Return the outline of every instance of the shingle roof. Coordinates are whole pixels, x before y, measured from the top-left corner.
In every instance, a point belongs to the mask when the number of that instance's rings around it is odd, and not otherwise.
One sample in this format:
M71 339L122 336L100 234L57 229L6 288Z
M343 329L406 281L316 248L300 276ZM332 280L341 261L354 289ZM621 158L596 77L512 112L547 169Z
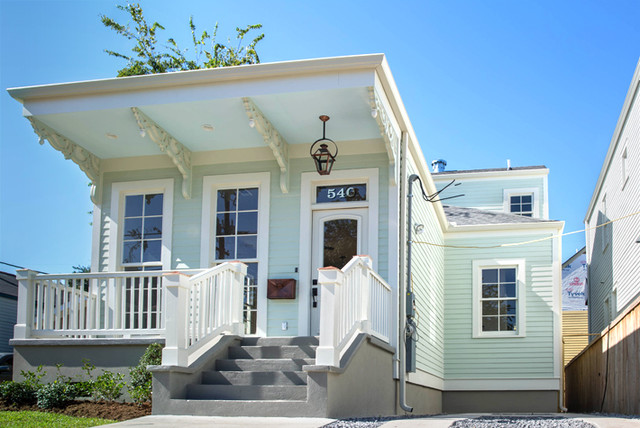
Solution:
M501 213L478 209L443 205L444 210L448 221L459 226L474 225L499 224L537 223L542 223L552 221L505 213Z
M546 169L546 166L542 165L535 166L531 166L513 167L509 169L505 168L491 168L483 169L461 170L455 170L439 172L440 173L432 172L433 176L450 174L465 173L471 173L494 172L502 171L504 172L508 171L527 170L542 169Z

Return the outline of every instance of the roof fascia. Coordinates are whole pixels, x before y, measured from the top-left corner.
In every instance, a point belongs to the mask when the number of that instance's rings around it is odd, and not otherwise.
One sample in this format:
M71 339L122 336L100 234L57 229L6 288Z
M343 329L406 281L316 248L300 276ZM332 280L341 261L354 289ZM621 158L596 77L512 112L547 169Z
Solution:
M549 222L531 223L516 223L496 224L474 225L455 226L450 223L450 226L446 233L453 233L451 234L470 232L490 232L513 231L527 232L528 231L542 232L547 231L560 231L564 229L564 221L547 221Z
M434 182L449 181L454 178L459 179L473 180L478 179L515 178L514 177L522 178L530 176L533 177L546 176L549 172L549 168L541 168L539 169L532 169L500 171L486 171L459 173L452 172L442 175L438 174L433 177Z
M621 134L625 126L632 107L638 95L640 80L640 59L639 59L624 102L613 136L600 173L591 199L584 219L585 224L589 221L600 195L602 186L612 162L613 156L617 148Z
M376 68L376 72L402 132L407 132L409 139L408 146L413 158L416 162L420 175L426 187L426 191L430 194L437 192L436 187L426 162L426 160L419 144L413 128L387 61L385 56ZM448 222L442 205L439 201L433 203L436 215L443 231L447 230Z
M156 89L226 82L240 80L272 79L278 77L282 77L366 69L376 69L384 59L384 54L363 55L289 61L186 71L127 77L102 79L85 81L11 88L6 89L12 97L22 103L26 101L77 96L86 96Z

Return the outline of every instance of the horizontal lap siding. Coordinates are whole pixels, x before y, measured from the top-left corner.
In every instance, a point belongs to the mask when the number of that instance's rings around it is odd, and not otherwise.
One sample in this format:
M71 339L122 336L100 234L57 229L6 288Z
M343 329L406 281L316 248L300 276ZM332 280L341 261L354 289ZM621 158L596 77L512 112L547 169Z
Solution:
M538 217L543 217L544 212L543 209L545 197L545 189L543 177L528 177L524 178L512 177L507 178L483 179L470 180L468 179L456 179L456 184L461 183L457 186L448 188L445 192L445 196L450 196L460 194L464 195L444 202L445 205L483 209L494 211L504 211L504 190L528 188L536 188L538 192L537 209L538 207ZM456 177L453 173L449 180L436 182L436 188L441 189Z
M182 179L176 169L158 169L105 173L103 178L102 215L100 263L101 270L107 270L109 256L108 249L111 234L109 228L112 183L145 180L174 178L174 186L172 245L172 268L200 268L200 259L203 177L207 176L264 172L271 173L270 197L269 263L268 278L293 278L298 280L296 269L299 265L299 244L311 245L311 237L300 239L300 173L312 171L313 165L311 159L290 159L290 176L289 193L283 194L280 188L280 171L275 161L244 162L199 166L193 168L192 196L190 200L185 200L181 193ZM333 170L348 169L379 168L379 219L371 219L379 224L378 255L378 271L387 280L388 272L388 161L385 153L354 156L340 156ZM296 335L298 330L298 300L268 300L268 316L267 327L268 335ZM282 321L288 322L288 331L282 331Z
M463 249L445 248L445 374L447 379L466 378L522 378L553 377L553 298L552 239L522 246L492 249ZM526 338L472 338L472 287L473 261L486 259L525 259L526 277ZM486 235L477 238L471 237L462 238L446 237L446 245L473 246L487 246L510 242L519 242L539 238L546 235L527 235L504 237L492 237Z
M418 323L418 341L416 345L416 365L418 369L442 378L444 374L444 291L443 287L444 281L444 251L442 247L416 243L412 247L412 283L416 304L416 319ZM413 224L424 224L424 232L420 234L413 234L413 240L438 244L444 243L441 227L437 219L433 204L425 201L422 197L418 181L413 183L412 220ZM409 174L415 173L416 169L413 163L409 163Z
M602 246L602 234L605 228L587 230L587 255L589 263L589 333L600 333L607 325L604 300L610 296L614 287L617 291L612 307L615 311L609 319L613 319L640 295L640 264L638 260L640 245L634 241L640 237L640 214L609 224L610 231L608 245ZM600 224L640 211L640 94L636 92L626 123L621 132L617 147L614 153L591 217L587 221L587 227L593 228ZM626 168L628 173L628 179L623 189L622 162L622 152L627 148ZM606 213L603 212L602 199L606 193Z

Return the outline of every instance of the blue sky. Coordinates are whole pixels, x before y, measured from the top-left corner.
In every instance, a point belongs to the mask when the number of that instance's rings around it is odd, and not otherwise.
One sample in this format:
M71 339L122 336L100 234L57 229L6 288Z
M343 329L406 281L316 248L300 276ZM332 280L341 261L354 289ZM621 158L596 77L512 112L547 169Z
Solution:
M513 166L544 164L549 167L550 217L566 221L565 231L579 230L640 53L640 1L616 1L351 1L298 2L294 1L182 1L141 1L148 21L158 21L167 28L158 38L175 37L183 48L188 47L188 18L192 14L199 30L211 30L216 21L220 23L219 36L223 39L234 35L234 27L261 22L266 38L257 46L262 62L370 53L385 53L420 143L428 160L446 158L449 169L503 167L510 158ZM90 263L91 218L88 181L78 167L47 145L40 146L27 120L21 117L21 106L3 90L0 99L0 260L48 272L69 272L72 265ZM114 77L123 62L104 53L103 48L128 53L130 44L101 25L100 13L127 21L117 10L115 0L54 1L0 0L0 84L1 88ZM563 259L584 245L584 234L564 238Z

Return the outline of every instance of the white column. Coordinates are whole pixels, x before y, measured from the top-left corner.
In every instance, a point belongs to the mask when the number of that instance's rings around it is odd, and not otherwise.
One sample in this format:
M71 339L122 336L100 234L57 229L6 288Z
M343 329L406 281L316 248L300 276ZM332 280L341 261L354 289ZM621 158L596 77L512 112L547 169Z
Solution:
M34 295L35 279L37 272L27 269L16 270L18 283L18 296L17 321L14 327L14 339L26 339L31 337L31 329L34 317Z
M230 263L231 267L230 268L233 274L232 276L231 293L231 322L233 334L239 335L243 335L244 331L243 317L244 295L244 286L247 270L247 265L241 262L235 261Z
M339 358L338 342L339 338L337 329L338 327L336 320L338 311L340 310L340 287L343 283L344 275L342 271L334 267L318 268L318 283L321 289L320 330L319 346L316 351L316 364L321 365L326 365L339 367L340 363Z
M186 367L188 364L188 355L187 351L188 343L188 336L187 322L189 291L189 280L187 276L176 272L168 274L163 276L163 285L166 291L165 296L166 309L165 310L165 346L162 353L162 364L166 365L181 366Z

